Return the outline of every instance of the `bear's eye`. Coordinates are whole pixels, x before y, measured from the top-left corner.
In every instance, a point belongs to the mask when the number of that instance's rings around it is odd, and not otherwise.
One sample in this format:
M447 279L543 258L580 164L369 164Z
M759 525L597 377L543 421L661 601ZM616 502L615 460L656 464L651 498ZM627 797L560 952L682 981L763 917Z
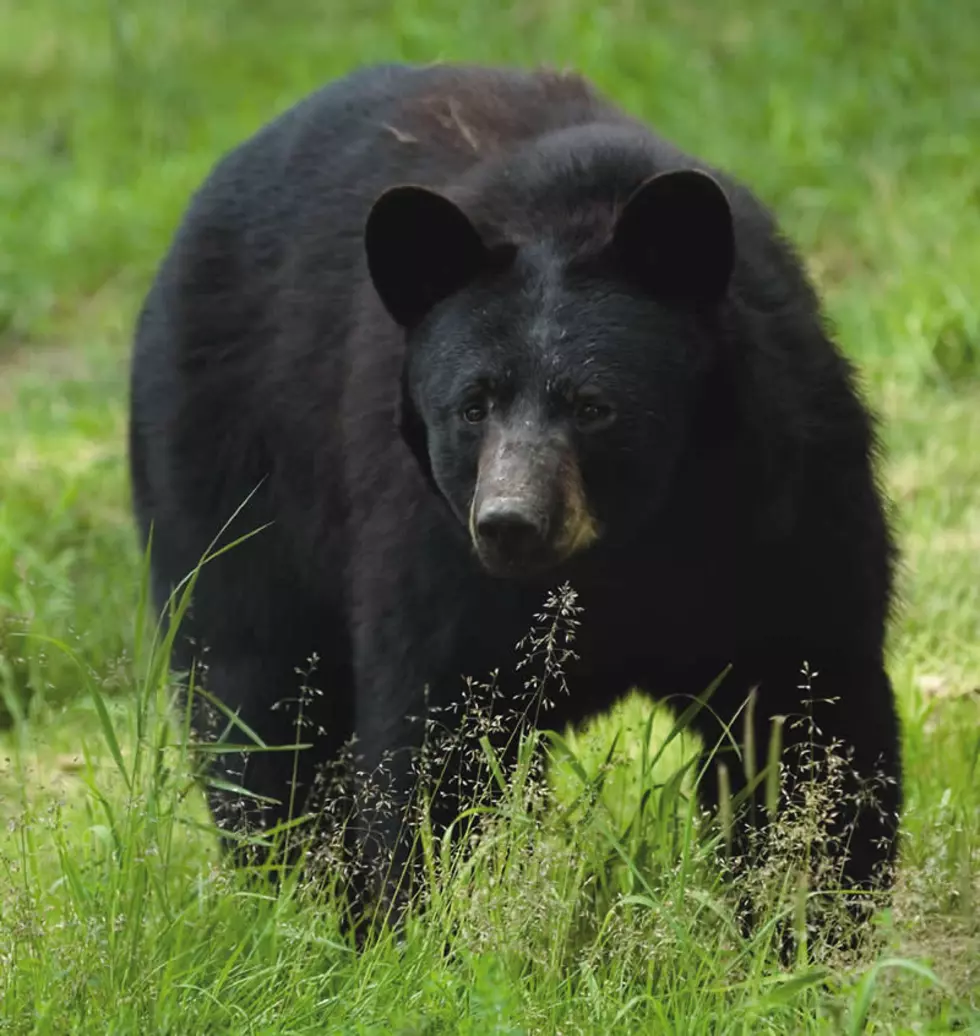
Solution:
M582 430L594 430L608 425L613 419L613 411L611 406L599 400L590 398L578 399L575 405L574 414L576 425Z
M464 406L462 410L462 416L467 423L474 424L479 424L487 418L488 408L485 402L479 401L471 401Z

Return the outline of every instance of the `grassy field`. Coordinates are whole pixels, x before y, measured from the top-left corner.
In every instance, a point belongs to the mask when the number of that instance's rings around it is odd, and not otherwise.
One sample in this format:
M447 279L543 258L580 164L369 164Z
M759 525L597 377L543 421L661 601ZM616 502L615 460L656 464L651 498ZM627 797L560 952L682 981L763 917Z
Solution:
M751 1033L980 1031L980 194L980 12L974 0L740 0L596 3L592 0L364 0L355 6L306 1L0 0L0 727L0 1031L52 1033ZM342 942L335 908L291 887L275 898L221 869L205 812L162 711L162 689L140 629L140 565L128 511L124 440L129 333L136 307L187 198L219 154L317 84L358 64L390 58L573 65L680 144L744 177L775 209L811 265L845 349L859 362L888 447L883 470L904 552L901 605L891 637L891 668L901 703L907 778L901 875L895 905L879 919L883 944L872 957L777 964L763 935L740 936L690 823L675 823L677 742L653 766L644 746L648 708L633 700L572 745L583 773L567 762L553 777L564 806L535 826L509 805L469 869L447 878L429 915L359 957ZM595 777L618 730L615 764L593 807L582 812L580 780ZM672 729L665 710L654 714L654 745Z

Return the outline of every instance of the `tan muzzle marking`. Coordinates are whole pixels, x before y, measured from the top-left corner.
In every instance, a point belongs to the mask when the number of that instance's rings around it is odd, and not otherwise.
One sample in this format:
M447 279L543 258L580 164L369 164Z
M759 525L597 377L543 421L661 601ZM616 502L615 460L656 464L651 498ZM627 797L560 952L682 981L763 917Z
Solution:
M555 542L555 550L562 557L567 557L586 548L595 542L599 536L598 524L589 509L578 465L574 458L570 458L563 467L562 478L562 486L564 495L563 508L564 518L561 531Z

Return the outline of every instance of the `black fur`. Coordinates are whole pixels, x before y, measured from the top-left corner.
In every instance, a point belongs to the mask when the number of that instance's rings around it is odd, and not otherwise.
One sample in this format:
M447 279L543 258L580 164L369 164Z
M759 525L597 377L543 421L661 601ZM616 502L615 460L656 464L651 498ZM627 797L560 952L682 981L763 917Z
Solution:
M875 437L847 363L826 335L815 294L766 210L742 185L673 148L573 76L450 66L360 70L307 98L222 159L194 199L144 305L136 340L132 386L131 454L136 516L144 541L152 521L154 590L160 605L249 493L256 492L227 536L272 525L203 569L174 663L185 668L206 645L207 686L272 743L292 742L294 710L269 707L298 693L295 669L318 654L313 719L324 732L301 758L301 785L354 734L365 771L391 752L417 744L425 687L435 705L459 699L463 678L508 669L546 589L570 580L585 610L567 696L560 698L548 725L584 721L636 685L653 694L699 694L728 663L734 667L698 721L709 745L757 683L756 744L767 744L771 715L801 712L801 663L819 671L813 694L837 704L815 707L819 729L852 745L859 771L884 770L884 817L861 815L847 874L858 885L893 858L900 797L899 733L882 649L892 587L893 549L873 471ZM475 385L494 415L531 414L538 439L561 445L576 466L599 540L523 580L489 574L470 543L467 513L489 426L480 408L459 416ZM288 801L291 755L251 756L241 780L251 791ZM608 404L592 429L561 407L585 384ZM396 792L407 787L408 765L395 763Z

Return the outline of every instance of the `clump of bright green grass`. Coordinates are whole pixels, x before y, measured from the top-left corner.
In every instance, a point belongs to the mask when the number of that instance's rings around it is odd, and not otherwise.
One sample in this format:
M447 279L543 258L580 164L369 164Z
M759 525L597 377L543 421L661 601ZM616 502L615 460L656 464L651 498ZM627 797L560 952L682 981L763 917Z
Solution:
M0 748L0 1014L14 1032L788 1032L876 1031L941 1032L976 1027L980 972L980 432L980 272L975 69L978 38L973 0L840 0L830 8L768 0L601 4L575 0L458 4L435 0L345 8L304 0L283 7L256 0L172 5L0 0L0 241L0 722L10 726ZM159 651L137 646L140 562L130 521L124 461L127 347L135 307L187 198L219 154L317 84L359 63L396 57L573 64L685 147L739 173L773 206L809 261L846 350L860 361L872 403L882 412L887 453L883 468L905 557L890 659L904 724L907 803L897 897L878 925L884 945L872 959L778 968L764 936L734 935L710 840L688 809L693 747L681 733L650 768L677 720L634 699L582 734L567 733L546 787L529 777L490 819L472 861L439 877L428 913L409 917L403 941L383 940L356 957L344 944L335 898L290 878L278 897L222 867L165 682L146 668Z

